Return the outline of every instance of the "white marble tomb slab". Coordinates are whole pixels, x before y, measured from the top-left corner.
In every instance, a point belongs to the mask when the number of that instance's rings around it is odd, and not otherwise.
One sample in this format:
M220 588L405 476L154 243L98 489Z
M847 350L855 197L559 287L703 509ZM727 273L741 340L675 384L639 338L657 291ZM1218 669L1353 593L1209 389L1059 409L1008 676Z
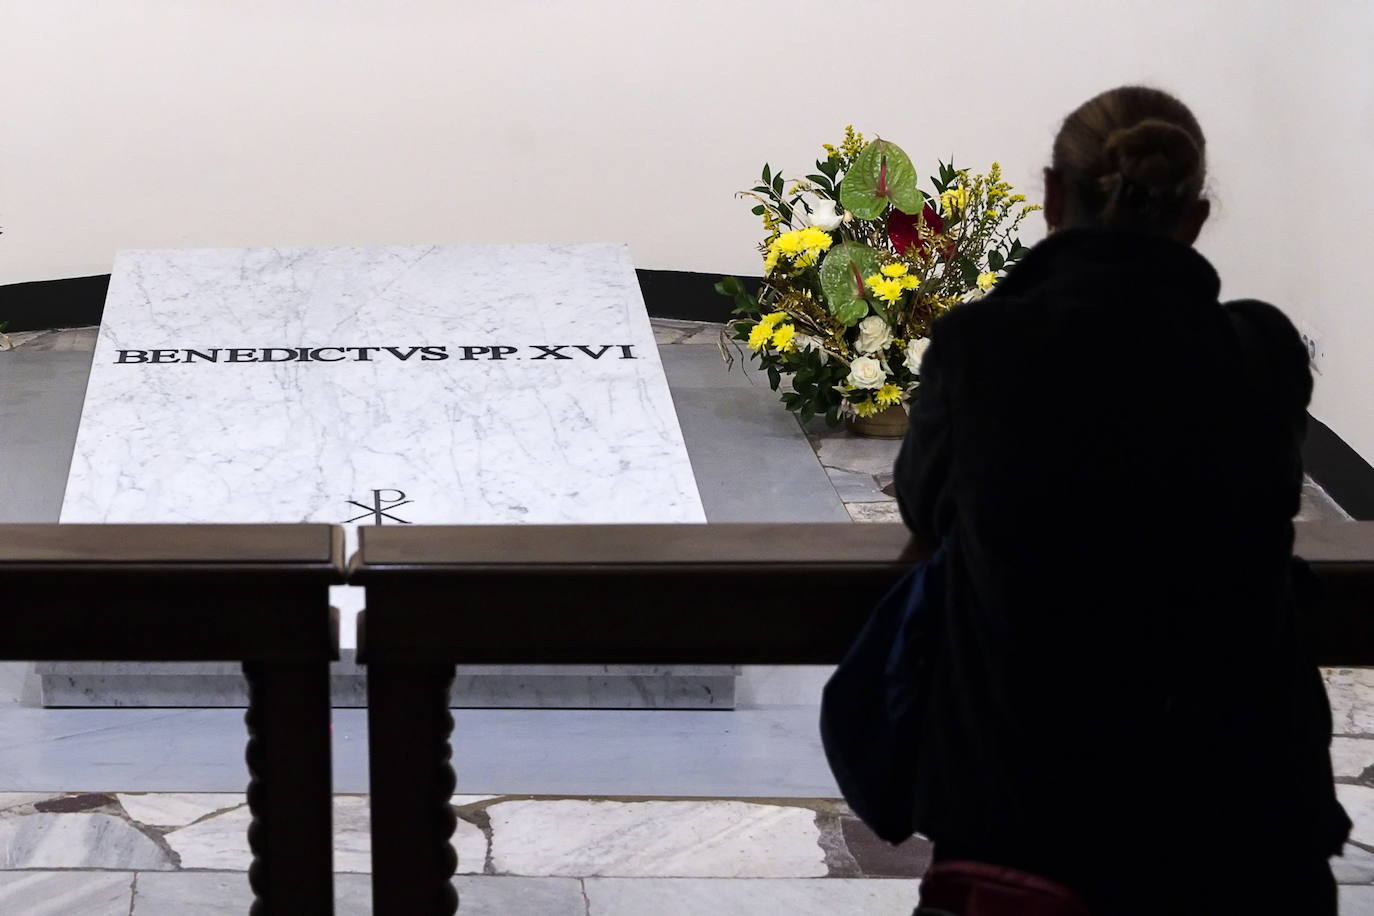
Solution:
M62 522L322 522L347 524L352 549L357 524L699 523L706 520L629 254L623 244L384 247L380 248L149 250L123 252L116 258L62 510ZM341 643L353 648L360 589L341 589L332 598L342 612Z

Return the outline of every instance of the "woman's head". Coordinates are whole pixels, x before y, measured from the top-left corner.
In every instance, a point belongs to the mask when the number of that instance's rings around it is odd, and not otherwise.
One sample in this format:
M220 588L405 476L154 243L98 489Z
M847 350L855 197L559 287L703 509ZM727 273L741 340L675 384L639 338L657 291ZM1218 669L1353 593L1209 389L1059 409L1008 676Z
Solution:
M1202 194L1205 177L1205 137L1196 119L1182 102L1165 92L1143 87L1122 87L1102 93L1086 102L1067 117L1055 139L1052 164L1046 171L1045 216L1051 230L1073 227L1115 228L1171 237L1190 243L1195 240L1210 209Z

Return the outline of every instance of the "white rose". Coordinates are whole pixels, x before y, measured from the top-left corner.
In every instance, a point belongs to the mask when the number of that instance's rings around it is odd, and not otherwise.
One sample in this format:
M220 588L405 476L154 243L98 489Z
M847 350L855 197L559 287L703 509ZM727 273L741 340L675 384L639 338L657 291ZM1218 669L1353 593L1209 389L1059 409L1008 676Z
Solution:
M811 205L810 224L815 227L827 231L832 231L840 226L843 221L837 210L835 202L827 199L819 199Z
M856 358L851 364L851 371L846 381L851 387L865 389L875 389L880 388L887 382L887 374L879 360L867 356Z
M922 358L930 344L930 340L926 338L913 338L908 342L905 352L905 363L907 368L914 373L919 373Z
M793 341L798 351L818 351L820 354L820 359L823 365L828 362L829 354L824 350L823 345L820 339L811 335L803 334L798 333L794 336Z
M859 334L856 345L860 353L866 354L883 351L892 343L893 336L890 328L881 316L873 315L862 320L859 324Z

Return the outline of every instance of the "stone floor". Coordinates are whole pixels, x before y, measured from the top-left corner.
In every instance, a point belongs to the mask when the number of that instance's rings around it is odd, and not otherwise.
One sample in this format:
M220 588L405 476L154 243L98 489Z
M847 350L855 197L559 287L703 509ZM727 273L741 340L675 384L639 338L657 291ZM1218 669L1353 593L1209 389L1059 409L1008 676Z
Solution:
M835 798L814 734L816 691L825 669L757 674L741 713L574 713L494 710L461 712L455 737L460 788L506 793L457 796L459 875L456 881L465 914L552 916L746 916L910 913L930 850L920 839L894 850L874 838ZM128 790L196 786L230 789L241 786L241 724L230 710L40 710L16 706L17 694L0 707L0 914L75 916L244 913L248 909L246 815L242 795L232 791L177 793ZM1357 824L1345 857L1336 861L1344 916L1374 916L1374 669L1325 670L1335 726L1332 751L1338 793ZM856 439L821 424L806 431L832 486L854 521L896 521L890 474L898 443ZM340 794L335 801L337 891L340 914L368 913L370 854L365 795ZM365 787L364 737L350 709L335 711L336 789ZM95 329L10 334L10 344L29 353L90 351ZM719 326L656 320L655 336L664 346L716 344ZM1317 486L1308 484L1301 518L1346 517ZM464 755L496 746L531 766L520 770ZM186 734L186 744L154 739L153 732ZM532 755L521 740L535 735L546 753ZM656 758L640 768L626 754ZM772 797L789 791L813 793L802 797ZM704 756L670 750L702 747ZM677 766L657 766L660 757L672 757ZM80 784L106 791L74 792ZM621 763L597 755L607 748Z
M451 800L459 819L455 836L462 912L551 914L679 912L748 913L909 913L918 878L929 858L928 844L916 839L895 851L873 838L842 804L830 800L638 799L458 796ZM116 914L133 913L237 913L246 909L248 852L245 835L248 816L241 794L0 795L0 913ZM341 912L365 912L370 845L366 796L339 795L335 800L335 857ZM667 888L680 908L640 907Z
M931 850L919 837L895 849L879 841L837 801L828 799L561 798L465 795L450 800L457 816L458 889L463 913L544 916L639 916L650 913L689 916L909 914ZM129 914L226 914L246 912L250 897L246 873L250 859L245 836L248 817L242 794L0 793L0 912L41 916L123 916ZM335 798L335 854L337 902L340 914L369 913L370 844L366 796L340 795ZM1342 892L1341 916L1374 914L1374 853L1353 844L1335 864ZM1368 801L1357 834L1367 845L1374 826ZM1374 788L1351 785L1347 788L1374 794Z

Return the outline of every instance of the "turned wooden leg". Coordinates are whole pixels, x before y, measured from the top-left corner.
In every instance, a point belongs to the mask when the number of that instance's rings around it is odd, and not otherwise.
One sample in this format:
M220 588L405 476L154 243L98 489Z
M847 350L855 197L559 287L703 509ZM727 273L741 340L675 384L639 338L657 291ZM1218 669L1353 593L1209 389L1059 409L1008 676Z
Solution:
M379 916L447 916L458 911L458 897L451 883L458 859L450 841L457 823L450 802L457 782L451 764L450 738L454 725L448 700L455 672L453 664L406 665L385 663L367 664L373 884L373 912Z
M329 673L328 661L279 663L245 662L243 666L248 683L249 703L245 718L248 734L246 758L250 775L247 796L253 818L247 833L253 860L248 874L254 897L251 916L330 914L334 913L332 846L332 794Z

